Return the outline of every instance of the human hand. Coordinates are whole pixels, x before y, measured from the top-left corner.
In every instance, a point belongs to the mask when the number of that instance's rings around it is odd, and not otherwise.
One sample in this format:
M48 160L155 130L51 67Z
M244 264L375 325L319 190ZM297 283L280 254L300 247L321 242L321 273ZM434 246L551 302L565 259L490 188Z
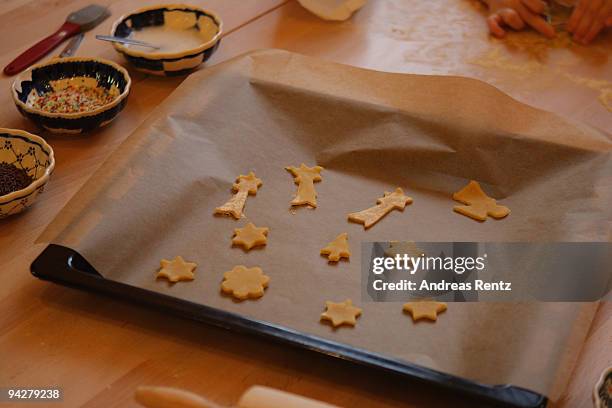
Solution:
M574 40L585 44L590 43L604 28L612 26L612 0L579 0L565 28L573 34Z
M555 36L555 30L542 16L546 8L546 3L541 0L483 0L488 5L490 14L487 19L487 23L492 34L497 37L504 37L506 33L505 27L509 27L515 30L523 30L525 26L529 26L547 37L552 38ZM603 0L607 2L612 0Z

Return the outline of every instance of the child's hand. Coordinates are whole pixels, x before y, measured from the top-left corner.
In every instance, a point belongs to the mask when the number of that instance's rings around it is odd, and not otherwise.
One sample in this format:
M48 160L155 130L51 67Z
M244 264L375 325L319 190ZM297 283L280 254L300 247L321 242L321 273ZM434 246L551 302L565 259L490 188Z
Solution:
M487 20L490 32L497 37L504 37L506 33L504 26L510 27L515 30L522 30L527 25L531 27L547 37L551 38L555 36L555 30L542 16L546 7L546 3L541 0L483 0L489 7L490 14ZM609 1L607 0L592 0L595 1Z
M573 33L574 40L587 44L595 38L603 28L612 26L612 0L579 0L567 24L567 30Z

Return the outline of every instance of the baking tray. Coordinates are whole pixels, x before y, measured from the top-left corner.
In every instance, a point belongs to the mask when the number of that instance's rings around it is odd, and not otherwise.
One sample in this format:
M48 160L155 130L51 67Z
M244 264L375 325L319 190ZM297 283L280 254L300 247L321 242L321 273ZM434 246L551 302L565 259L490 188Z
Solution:
M253 334L269 338L284 344L308 350L399 375L411 380L431 383L460 394L474 398L482 402L482 406L534 408L547 406L547 398L534 392L511 385L486 385L392 358L280 326L199 304L103 278L78 252L66 247L51 243L34 261L31 266L31 272L35 277L62 285L94 292L118 298L183 317L237 332Z

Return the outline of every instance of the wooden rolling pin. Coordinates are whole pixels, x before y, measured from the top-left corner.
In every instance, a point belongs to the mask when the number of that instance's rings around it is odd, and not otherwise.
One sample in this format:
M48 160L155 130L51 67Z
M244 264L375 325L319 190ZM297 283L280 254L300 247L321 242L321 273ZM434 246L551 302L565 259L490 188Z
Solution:
M169 387L147 386L142 386L137 388L135 395L135 400L145 407L150 408L231 408L219 405L200 396L191 392ZM244 393L237 404L234 408L340 408L335 406L286 392L262 386L253 386Z

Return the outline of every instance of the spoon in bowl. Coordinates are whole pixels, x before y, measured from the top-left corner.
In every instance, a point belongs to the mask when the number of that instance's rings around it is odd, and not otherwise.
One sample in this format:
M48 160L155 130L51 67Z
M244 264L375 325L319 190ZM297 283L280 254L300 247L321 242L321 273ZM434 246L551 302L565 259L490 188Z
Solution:
M135 45L155 49L160 49L160 47L152 44L136 40L125 38L113 36L103 35L96 35L96 39L104 41L122 43L122 44Z

